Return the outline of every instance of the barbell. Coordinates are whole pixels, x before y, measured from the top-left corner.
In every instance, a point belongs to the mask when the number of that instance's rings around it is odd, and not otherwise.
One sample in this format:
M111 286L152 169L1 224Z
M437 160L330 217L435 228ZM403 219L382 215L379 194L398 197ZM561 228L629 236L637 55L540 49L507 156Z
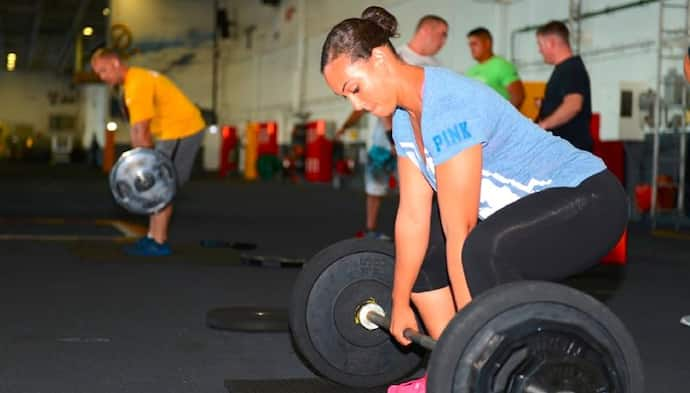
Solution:
M644 393L642 365L636 345L623 323L603 304L585 293L560 284L530 281L511 283L494 288L476 297L453 318L437 342L422 332L406 331L405 335L418 345L400 346L387 331L389 324L385 311L390 309L394 264L394 249L390 242L365 239L349 239L327 247L309 260L296 280L290 304L289 323L294 345L305 362L318 374L336 383L359 388L382 386L398 382L418 371L430 349L427 364L427 391L434 393L555 392Z
M110 188L115 201L120 205L132 213L149 215L156 213L164 208L171 202L175 195L177 186L175 168L171 160L164 154L154 149L144 148L135 148L123 153L111 169L109 180Z

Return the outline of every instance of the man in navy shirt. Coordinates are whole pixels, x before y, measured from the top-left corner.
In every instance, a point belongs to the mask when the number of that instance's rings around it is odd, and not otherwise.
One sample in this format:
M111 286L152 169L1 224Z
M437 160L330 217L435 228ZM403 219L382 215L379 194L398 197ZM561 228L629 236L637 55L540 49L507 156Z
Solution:
M590 80L584 64L579 55L573 55L569 42L569 30L561 21L551 21L540 27L537 31L537 42L545 63L556 65L547 83L544 97L541 103L538 119L539 126L568 141L576 148L592 152L593 142L590 132L591 103Z

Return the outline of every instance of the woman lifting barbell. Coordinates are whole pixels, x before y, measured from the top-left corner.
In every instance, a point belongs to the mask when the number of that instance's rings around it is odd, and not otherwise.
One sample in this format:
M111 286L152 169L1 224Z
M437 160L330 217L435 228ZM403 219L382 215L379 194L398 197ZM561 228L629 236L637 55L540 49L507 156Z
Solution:
M410 344L402 333L406 328L418 330L411 302L415 305L430 335L437 339L455 312L469 303L472 297L500 284L521 280L559 280L593 266L620 238L628 219L627 197L620 184L600 159L541 129L489 88L444 68L409 66L398 57L389 39L397 34L397 20L381 7L368 7L359 18L346 19L332 28L323 45L320 69L328 85L335 93L350 100L355 109L363 109L383 117L393 115L393 134L397 151L400 180L400 201L395 224L395 264L390 331L400 343ZM445 249L445 262L424 257L429 248ZM430 219L434 197L438 200L440 220Z

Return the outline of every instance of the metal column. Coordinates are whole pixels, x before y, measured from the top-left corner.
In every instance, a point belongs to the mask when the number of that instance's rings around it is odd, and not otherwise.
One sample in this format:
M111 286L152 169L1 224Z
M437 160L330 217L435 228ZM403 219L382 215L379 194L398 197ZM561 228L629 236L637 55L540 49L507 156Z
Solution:
M659 7L658 31L657 42L656 78L656 95L654 112L653 148L652 169L651 192L651 196L650 217L653 230L656 226L656 214L657 190L659 155L659 134L661 131L661 106L662 102L661 98L662 60L664 42L663 38L664 14L664 0L659 0Z
M662 76L663 60L668 59L677 62L678 56L671 53L667 55L664 51L670 46L673 53L673 46L677 45L679 37L687 47L687 39L690 35L688 16L690 16L690 0L659 0L659 18L657 44L656 97L654 110L655 114L655 123L653 131L653 147L650 215L652 227L655 230L657 223L658 178L659 172L660 148L660 134L665 127L662 121ZM685 208L684 203L686 176L685 165L687 153L686 149L687 133L686 127L687 95L687 85L683 90L682 105L681 109L683 113L679 139L679 167L677 205L674 216L676 230L680 227L680 222L684 217ZM665 11L669 9L677 10L684 10L684 29L666 29Z
M687 120L688 104L687 99L688 89L688 85L684 83L684 87L682 93L682 107L683 113L680 134L679 168L677 211L676 230L678 230L680 225L680 219L684 216L685 210L685 205L684 201L685 197L686 173L686 165L687 148L686 144L687 138ZM686 0L685 5L686 11L684 31L686 39L686 44L690 44L687 39L690 35L690 23L688 19L690 16L690 0Z

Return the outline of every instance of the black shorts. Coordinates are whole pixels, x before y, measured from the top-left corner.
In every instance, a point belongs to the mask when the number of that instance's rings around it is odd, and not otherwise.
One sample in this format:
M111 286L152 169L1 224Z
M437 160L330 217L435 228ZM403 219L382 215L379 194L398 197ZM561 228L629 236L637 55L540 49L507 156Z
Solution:
M576 187L564 187L552 188L531 194L504 207L476 225L465 241L462 254L463 267L471 295L475 296L497 285L520 280L538 280L557 281L590 268L612 249L626 228L628 220L628 205L627 196L616 176L606 170L588 178ZM449 286L445 254L445 241L437 208L432 213L431 231L428 251L413 291L422 292Z

